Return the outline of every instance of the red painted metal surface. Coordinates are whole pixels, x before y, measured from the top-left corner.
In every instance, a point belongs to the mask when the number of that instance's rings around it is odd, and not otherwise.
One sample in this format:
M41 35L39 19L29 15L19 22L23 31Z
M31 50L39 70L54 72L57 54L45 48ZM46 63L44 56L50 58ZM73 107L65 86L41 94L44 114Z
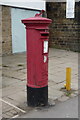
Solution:
M44 53L44 41L48 41L49 36L48 27L51 22L52 22L51 19L44 18L39 16L35 16L35 17L22 20L22 23L24 23L26 27L26 32L27 48L27 84L29 87L38 88L44 87L48 85L48 52ZM45 58L45 62L44 60Z

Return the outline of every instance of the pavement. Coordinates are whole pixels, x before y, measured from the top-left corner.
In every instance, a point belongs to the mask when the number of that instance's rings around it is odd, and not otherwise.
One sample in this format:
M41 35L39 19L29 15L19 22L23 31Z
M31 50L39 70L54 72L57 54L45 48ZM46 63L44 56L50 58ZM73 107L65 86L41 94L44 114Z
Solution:
M73 98L61 103L58 103L56 106L52 107L43 109L45 108L38 109L34 109L36 110L31 111L28 113L18 117L19 118L78 118L78 97L75 97Z
M1 80L0 83L0 96L2 92L2 98L0 98L0 107L2 104L2 116L0 113L0 117L9 119L11 118L15 118L19 116L29 112L35 109L36 108L34 108L27 106L27 99L26 88L27 78L26 61L26 53L19 53L17 54L10 55L4 56L2 58L2 87L1 84ZM49 74L48 91L48 99L50 104L54 104L55 102L55 107L59 102L61 103L75 97L76 95L77 97L79 93L78 82L78 53L76 52L68 51L59 49L55 49L51 48L49 50L49 70L48 68ZM71 76L71 91L69 92L66 91L66 89L64 89L64 86L66 78L66 67L71 67L72 71ZM0 70L1 72L1 68L0 66Z

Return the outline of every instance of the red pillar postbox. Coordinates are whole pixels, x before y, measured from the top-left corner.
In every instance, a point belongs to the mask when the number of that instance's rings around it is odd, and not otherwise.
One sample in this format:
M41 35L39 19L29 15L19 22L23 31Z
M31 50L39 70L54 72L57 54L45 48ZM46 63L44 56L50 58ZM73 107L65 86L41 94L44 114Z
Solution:
M35 17L24 19L23 18L22 22L26 27L26 31L27 47L27 102L29 106L33 106L46 105L48 104L48 48L49 32L49 27L48 29L49 24L53 21L50 19L46 19L48 18L41 17L37 14L36 13Z

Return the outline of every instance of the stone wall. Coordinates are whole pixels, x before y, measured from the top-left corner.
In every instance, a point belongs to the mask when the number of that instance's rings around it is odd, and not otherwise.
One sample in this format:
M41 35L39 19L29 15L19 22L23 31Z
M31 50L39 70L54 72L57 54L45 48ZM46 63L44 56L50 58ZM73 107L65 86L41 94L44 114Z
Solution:
M0 55L2 55L2 6L0 6Z
M49 3L48 1L47 6L47 17L53 20L53 22L50 26L50 41L49 43L50 47L64 49L75 51L80 51L80 37L79 39L80 31L79 33L80 29L80 21L79 17L80 19L79 13L80 15L80 5L79 1L77 4L76 2L75 18L73 19L66 18L66 4L64 1L63 3L59 2L51 2Z
M11 8L6 6L2 6L2 54L10 54L12 51L12 41L11 28Z

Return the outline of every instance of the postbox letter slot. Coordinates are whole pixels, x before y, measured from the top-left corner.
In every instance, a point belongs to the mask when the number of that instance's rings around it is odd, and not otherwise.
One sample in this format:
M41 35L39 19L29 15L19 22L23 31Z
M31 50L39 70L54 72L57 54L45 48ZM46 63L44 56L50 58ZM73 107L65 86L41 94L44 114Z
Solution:
M41 36L49 36L49 32L41 32Z

